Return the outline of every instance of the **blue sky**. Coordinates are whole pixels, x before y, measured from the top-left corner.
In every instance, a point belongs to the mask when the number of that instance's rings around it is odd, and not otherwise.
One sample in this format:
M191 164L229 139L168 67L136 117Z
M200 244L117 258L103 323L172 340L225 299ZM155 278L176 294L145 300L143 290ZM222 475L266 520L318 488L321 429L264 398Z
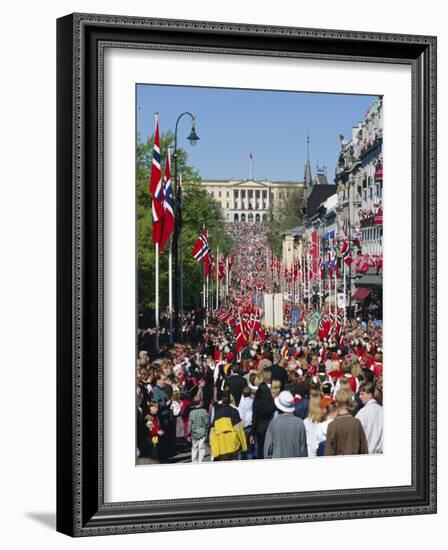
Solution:
M350 136L352 127L362 120L375 96L228 89L148 85L137 85L137 129L142 140L146 140L154 131L154 112L159 111L159 127L161 132L174 130L177 117L184 111L190 111L197 119L196 131L200 139L196 147L191 147L186 139L191 129L190 119L184 116L178 126L178 145L187 151L190 165L197 169L203 179L243 179L249 177L249 153L253 155L253 177L262 180L299 180L303 178L306 155L307 131L310 136L310 157L313 177L316 172L316 164L326 165L329 182L333 179L339 151L339 134Z

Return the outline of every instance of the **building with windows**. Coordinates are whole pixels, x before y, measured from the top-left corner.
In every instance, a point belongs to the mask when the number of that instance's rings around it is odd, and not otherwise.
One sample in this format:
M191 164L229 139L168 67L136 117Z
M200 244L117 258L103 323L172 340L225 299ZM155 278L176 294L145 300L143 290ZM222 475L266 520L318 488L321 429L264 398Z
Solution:
M378 97L373 102L366 114L365 120L352 129L351 139L340 136L341 150L336 171L335 179L338 189L339 205L341 206L342 228L350 238L359 242L362 253L375 254L381 254L382 250L383 228L383 206L382 202L383 182L383 159L382 155L383 123L382 98Z
M244 179L246 180L202 181L202 184L212 196L220 205L224 214L224 221L229 222L262 223L268 221L271 209L271 207L276 205L280 201L287 199L289 192L299 187L303 187L303 182L297 181L265 181L250 179Z

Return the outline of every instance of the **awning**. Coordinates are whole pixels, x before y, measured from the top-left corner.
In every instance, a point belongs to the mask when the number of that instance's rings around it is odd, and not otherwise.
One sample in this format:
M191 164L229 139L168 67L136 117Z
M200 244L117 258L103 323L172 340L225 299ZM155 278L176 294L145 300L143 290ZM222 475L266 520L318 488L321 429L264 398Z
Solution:
M370 295L371 291L371 289L359 287L352 296L352 300L361 302L362 301L363 301Z

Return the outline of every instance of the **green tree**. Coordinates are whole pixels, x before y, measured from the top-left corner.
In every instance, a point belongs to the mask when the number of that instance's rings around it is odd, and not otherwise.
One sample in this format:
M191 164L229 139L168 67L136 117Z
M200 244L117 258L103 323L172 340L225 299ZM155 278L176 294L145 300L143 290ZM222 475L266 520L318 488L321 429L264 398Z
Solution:
M303 215L300 207L303 195L303 187L298 187L295 189L289 189L285 191L285 196L277 201L275 205L271 205L269 216L269 221L267 227L267 238L270 246L276 255L280 257L282 253L282 233L287 230L297 226L303 223Z
M226 254L230 252L233 243L225 228L222 210L220 206L202 186L199 173L187 164L187 152L178 148L177 155L178 174L182 174L182 236L184 287L184 306L189 307L200 303L201 299L203 266L193 259L192 250L204 223L206 226L213 252L216 254L216 245ZM151 197L149 191L149 182L152 159L153 135L147 143L137 142L136 165L137 235L138 306L139 314L155 309L155 249L152 238ZM165 308L168 304L168 255L169 247L167 243L159 258L159 287L160 309ZM167 147L174 143L174 134L165 132L161 137L161 163L164 168ZM172 184L174 187L174 162L172 158Z

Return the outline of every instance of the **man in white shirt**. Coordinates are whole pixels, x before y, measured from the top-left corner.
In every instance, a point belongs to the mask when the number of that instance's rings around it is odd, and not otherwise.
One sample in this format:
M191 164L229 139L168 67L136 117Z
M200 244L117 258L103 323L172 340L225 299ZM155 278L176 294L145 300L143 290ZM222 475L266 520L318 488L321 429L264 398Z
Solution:
M369 454L379 453L383 453L383 407L373 398L374 390L374 385L370 382L364 382L360 385L359 392L359 397L364 406L359 411L356 415L356 418L361 422L367 439Z

